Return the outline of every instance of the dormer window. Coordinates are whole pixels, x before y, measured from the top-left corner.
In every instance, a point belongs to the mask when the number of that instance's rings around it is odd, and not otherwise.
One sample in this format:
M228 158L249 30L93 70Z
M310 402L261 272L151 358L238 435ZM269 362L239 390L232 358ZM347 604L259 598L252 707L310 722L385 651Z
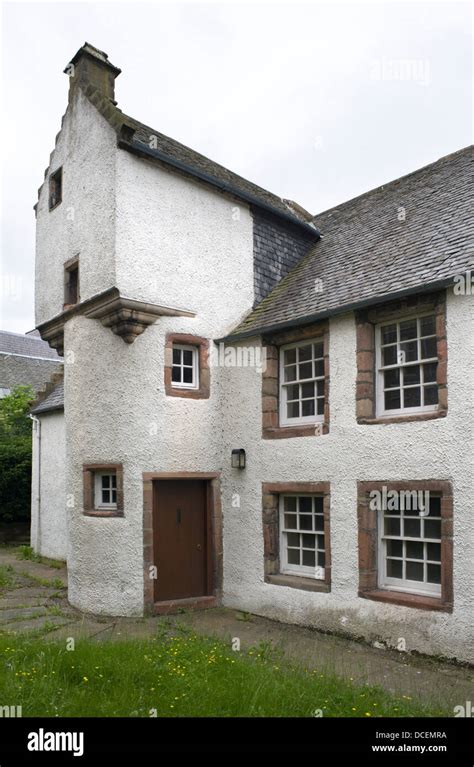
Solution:
M64 308L79 303L80 299L79 292L79 259L76 257L64 265Z
M50 176L49 185L49 210L51 210L58 206L62 201L62 168L60 168Z

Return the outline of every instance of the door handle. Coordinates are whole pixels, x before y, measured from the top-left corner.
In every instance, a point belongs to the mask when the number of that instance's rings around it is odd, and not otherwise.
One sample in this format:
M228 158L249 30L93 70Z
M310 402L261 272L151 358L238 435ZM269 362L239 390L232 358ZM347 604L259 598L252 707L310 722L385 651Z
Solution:
M202 548L201 544L197 544L197 549L200 551Z

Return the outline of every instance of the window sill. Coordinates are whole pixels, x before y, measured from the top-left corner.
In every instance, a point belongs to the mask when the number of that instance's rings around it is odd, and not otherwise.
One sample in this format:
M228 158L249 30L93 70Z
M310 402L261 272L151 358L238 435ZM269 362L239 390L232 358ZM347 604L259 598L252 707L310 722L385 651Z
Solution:
M167 387L166 390L166 395L172 397L182 398L199 399L209 399L209 390L203 387L199 389Z
M425 595L411 594L405 592L401 592L378 589L370 591L359 591L359 597L363 598L392 604L402 606L425 610L448 612L452 612L453 608L452 604L443 601L441 597L430 597Z
M262 439L281 439L299 437L319 437L328 433L328 428L326 424L321 424L321 422L316 423L296 426L264 426L262 429ZM322 433L317 429L322 428Z
M392 424L396 423L424 421L447 417L447 409L440 409L435 411L413 414L406 414L386 416L370 417L357 417L357 423L366 425L377 424Z
M90 510L84 510L83 514L84 516L99 517L124 517L124 512L116 509L112 510L98 509L92 509L94 510L88 509Z
M330 593L330 585L324 581L300 576L281 574L272 574L265 577L265 582L275 585L279 585L302 590L326 593Z

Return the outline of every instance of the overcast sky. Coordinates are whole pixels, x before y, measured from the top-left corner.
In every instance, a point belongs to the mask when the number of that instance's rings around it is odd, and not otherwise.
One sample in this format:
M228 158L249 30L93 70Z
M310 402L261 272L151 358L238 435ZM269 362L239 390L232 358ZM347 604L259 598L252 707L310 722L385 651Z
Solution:
M68 78L61 71L85 40L108 53L110 61L123 70L115 86L119 106L127 113L186 144L282 197L294 199L314 214L433 161L472 142L472 23L469 3L336 3L227 4L221 3L3 3L1 102L3 137L0 328L22 333L34 327L34 205L67 101Z

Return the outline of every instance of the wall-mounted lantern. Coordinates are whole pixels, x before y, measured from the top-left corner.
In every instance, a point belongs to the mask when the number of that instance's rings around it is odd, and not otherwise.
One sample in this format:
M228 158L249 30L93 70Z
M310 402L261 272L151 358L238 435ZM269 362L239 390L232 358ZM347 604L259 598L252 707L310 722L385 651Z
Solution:
M231 464L232 468L244 469L246 465L246 454L244 449L233 449L231 455Z

